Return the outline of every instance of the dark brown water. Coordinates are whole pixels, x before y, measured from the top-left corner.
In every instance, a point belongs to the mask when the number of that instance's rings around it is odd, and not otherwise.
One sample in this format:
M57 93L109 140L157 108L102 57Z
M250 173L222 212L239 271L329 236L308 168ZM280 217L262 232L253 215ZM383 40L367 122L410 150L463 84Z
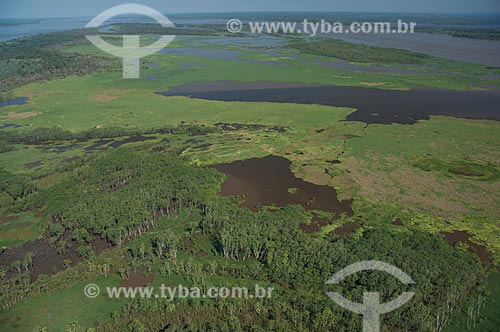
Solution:
M218 82L200 82L190 83L172 88L168 91L158 93L165 96L186 96L200 99L230 101L269 102L309 104L350 107L358 110L348 115L347 120L371 123L387 124L391 123L412 124L419 120L427 120L432 115L440 115L472 119L484 119L500 121L500 91L463 91L423 88L417 88L406 91L377 89L356 87L336 86L275 82L246 82L220 81Z
M125 144L131 143L142 142L156 139L156 137L147 137L139 135L137 136L132 136L129 138L119 141L114 141L107 146L114 148L117 148Z
M215 169L226 174L228 178L223 184L221 191L222 195L243 195L245 200L242 206L255 210L263 206L277 206L281 207L291 204L299 204L309 210L320 210L333 212L338 216L341 212L352 216L351 201L339 201L335 190L328 186L316 185L295 177L290 168L291 162L285 158L274 156L268 156L263 158L255 158L231 163L214 165Z
M85 148L84 151L88 153L96 151L102 151L108 149L108 147L104 146L111 142L113 142L113 140L111 139L102 139L94 142L94 144Z
M83 260L76 252L77 243L69 238L69 236L65 236L65 240L71 243L71 248L63 254L58 254L55 248L49 244L47 238L39 239L27 242L17 247L7 248L4 252L0 254L0 265L8 267L10 275L15 275L19 273L12 267L12 263L16 260L22 261L28 252L34 253L33 266L30 270L31 275L33 280L36 280L38 276L42 274L51 275L56 273L64 269L64 259L70 259L73 265ZM91 244L92 248L96 254L100 253L111 246L104 240L98 239Z
M461 242L467 244L469 248L469 252L476 254L484 265L490 265L492 261L491 255L484 246L473 242L470 239L470 234L466 231L456 230L452 232L443 232L441 233L450 245L454 246Z
M40 166L44 163L40 160L38 161L37 161L29 163L24 164L24 168L25 167L30 169L35 168Z

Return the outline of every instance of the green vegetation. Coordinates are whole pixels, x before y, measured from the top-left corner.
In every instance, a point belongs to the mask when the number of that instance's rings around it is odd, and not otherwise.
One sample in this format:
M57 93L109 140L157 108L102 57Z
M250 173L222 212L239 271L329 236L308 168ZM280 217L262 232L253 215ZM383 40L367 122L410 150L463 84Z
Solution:
M500 176L500 172L494 164L484 164L486 165L465 161L458 162L456 161L444 162L439 160L427 158L417 158L414 163L415 166L425 171L436 171L446 175L447 174L451 176L455 175L458 176L462 176L468 178L484 180L495 180Z
M471 296L461 313L457 313L456 318L451 325L444 330L447 332L493 332L497 330L500 323L498 315L500 308L500 304L499 300L500 296L500 272L493 270L488 274L487 282L483 285Z
M116 286L121 278L117 275L109 275L111 276L93 279L74 285L52 294L45 294L42 296L34 296L21 305L12 308L0 314L2 318L6 318L2 323L2 331L36 331L44 326L50 326L49 331L67 331L67 328L73 321L84 322L84 327L89 328L96 322L102 322L111 320L109 312L119 311L126 301L117 299L111 300L103 296L96 299L90 299L84 296L82 291L86 284L91 283L99 284L103 287L112 286Z
M19 86L32 82L43 81L65 77L71 75L77 75L81 76L94 72L100 72L109 70L117 67L117 61L109 57L91 55L71 54L59 51L57 47L63 44L73 43L83 43L85 40L84 35L89 32L82 30L76 30L71 32L62 32L32 36L1 43L0 52L0 79L2 82L0 92L6 91Z
M127 136L136 136L150 134L180 134L203 135L212 132L216 132L218 128L193 125L183 125L178 127L168 126L150 129L128 128L111 127L105 128L98 128L76 133L65 130L59 127L47 128L38 128L27 131L6 131L0 132L0 139L8 143L40 144L46 142L62 140L73 140L82 141L103 138L111 138Z
M138 309L124 311L120 319L104 326L106 331L121 331L135 320L155 331L166 325L172 329L203 330L215 329L220 330L245 331L256 327L264 330L275 329L303 331L318 329L330 330L341 324L348 331L359 330L359 320L350 314L345 315L339 307L332 307L330 301L321 294L325 291L324 280L332 271L331 266L342 266L347 261L370 257L388 259L396 264L400 262L398 257L389 258L382 253L379 240L392 245L405 247L417 239L422 241L422 246L429 246L434 241L416 234L401 235L378 231L367 232L360 241L352 239L335 239L316 241L311 241L292 228L277 238L271 237L278 246L274 255L262 264L263 273L267 274L271 280L275 280L279 296L257 302L237 300L229 301L203 302L193 306L183 302L172 304L143 301L138 303ZM416 331L428 331L432 326L426 326L426 320L414 319L415 315L426 315L427 309L434 313L444 309L443 316L447 315L445 308L428 308L423 297L418 295L423 307L399 310L383 319L384 329L402 329L406 328ZM356 298L359 292L368 289L376 289L378 285L370 284L363 287L355 286L369 276L361 275L349 279L348 283L353 291L345 296ZM417 247L413 247L410 254L414 262L432 270L433 258L429 260L421 260L420 255L427 255ZM444 253L449 249L445 244L432 248L447 259L442 261L445 270L453 269L455 258ZM399 286L388 278L379 274L379 282L387 286L387 295L400 292ZM418 294L423 294L433 288L437 292L440 288L421 281L430 279L420 273ZM255 270L255 264L247 264L245 268L237 270L239 276L245 276L251 272L250 265ZM357 252L359 256L339 255L339 249L343 252ZM457 266L462 277L469 274ZM277 221L285 215L280 214L272 220ZM226 315L230 309L235 313L230 316ZM163 311L166 305L169 309L168 314ZM407 271L414 269L406 264ZM282 255L283 249L288 255ZM416 269L413 274L418 275ZM256 312L257 307L262 308Z
M82 76L92 73L109 71L118 69L120 64L119 60L95 48L85 37L85 35L98 33L97 29L81 29L76 30L37 35L1 42L0 55L0 79L2 83L0 90L0 94L11 89L33 82L46 81L75 75ZM114 34L122 35L129 33L133 34L156 35L168 34L181 35L214 35L211 30L169 29L151 24L140 24L131 26L127 24L116 24L104 39L115 44L121 42Z
M0 169L0 193L6 194L13 200L20 199L26 196L34 191L34 187L31 182L30 176L20 175L16 175L2 169Z
M120 148L100 155L94 160L66 173L50 175L58 181L48 181L35 192L23 199L22 209L40 208L48 223L43 227L48 230L49 242L58 247L64 242L63 233L70 232L74 245L85 245L103 237L112 244L123 244L103 257L86 260L77 266L61 272L54 278L39 278L33 283L28 280L29 272L10 272L25 280L21 285L9 278L2 281L2 305L7 308L24 298L38 293L43 296L6 310L1 314L11 317L24 308L34 315L29 324L43 324L43 320L34 320L41 312L29 309L31 305L51 305L52 310L58 307L57 300L68 294L64 302L69 307L48 330L81 317L88 327L88 320L100 319L105 322L96 326L98 331L120 331L136 321L153 329L161 329L165 324L175 326L183 321L186 330L216 328L243 331L255 324L264 329L277 328L271 316L297 317L294 321L286 319L276 321L285 331L295 326L297 331L307 331L319 326L330 327L338 323L354 331L360 323L336 307L332 308L329 299L321 295L325 290L324 280L335 271L352 262L367 259L380 259L402 267L417 280L418 301L383 320L388 329L410 328L416 331L427 331L435 324L433 312L441 313L443 327L463 300L459 295L476 283L481 267L476 257L455 250L436 237L409 229L403 232L388 228L368 229L359 237L344 238L329 234L322 238L313 238L299 230L298 225L311 217L300 205L255 212L235 206L232 200L216 195L221 179L214 170L190 166L183 159L165 152L157 152L136 148ZM158 274L163 278L180 278L190 285L216 285L235 277L276 285L281 295L262 302L245 302L237 300L220 303L211 301L196 303L175 302L170 305L164 301L132 301L112 320L103 317L99 306L106 306L109 301L102 298L95 303L97 308L72 315L79 302L70 303L85 280L108 276L111 270L125 278L138 271ZM347 280L348 296L356 299L360 292L385 284L384 297L391 297L405 288L385 275L377 275L377 282L362 283L369 275L362 274ZM180 216L187 216L181 233L173 221ZM241 314L231 317L218 314L231 307ZM209 312L196 320L190 319L193 310ZM258 303L267 314L262 316L251 314ZM62 288L70 287L54 296L44 296ZM302 316L292 305L301 302ZM425 294L441 294L436 298L428 298ZM105 285L117 280L112 278L104 280ZM194 244L181 246L181 242L189 241ZM9 329L15 331L16 327L9 324ZM170 308L166 317L165 306Z
M215 36L216 34L213 28L205 29L183 29L182 25L178 27L166 28L156 24L138 23L114 23L110 28L111 32L123 35L131 34L148 35L173 35L180 36L184 35L201 36Z
M382 317L382 331L467 331L494 331L497 325L498 274L489 268L500 263L500 228L498 222L499 122L437 117L411 125L378 125L344 121L354 109L313 105L208 101L181 97L164 97L155 93L188 82L221 80L298 82L397 89L436 87L461 90L476 89L471 83L499 85L497 69L430 57L405 51L370 47L335 41L306 42L291 37L292 46L244 46L211 44L225 27L204 25L203 30L184 29L174 47L241 51L239 57L230 60L191 55L157 54L144 59L143 80L122 80L116 60L89 46L81 30L25 38L0 44L2 99L27 96L28 104L0 108L1 123L21 126L0 129L0 244L10 256L0 255L0 330L5 331L249 331L301 331L360 330L361 318L334 305L323 293L332 289L323 283L329 276L349 264L366 259L379 259L400 267L417 281L415 299L403 308ZM314 216L301 205L252 211L240 207L241 198L218 196L224 176L207 166L271 154L289 158L294 175L313 183L334 186L341 200L352 200L353 215L337 219L308 235L299 226L310 224ZM276 288L274 298L259 300L111 300L103 293L95 300L84 298L83 287L90 282L103 287L131 283L138 277L153 285L217 286L268 285ZM346 280L338 289L356 302L364 290L382 291L385 301L408 289L386 274L359 273ZM315 62L343 60L406 70L416 74L377 73L326 68ZM117 25L114 32L157 34L173 32L150 25ZM449 246L442 233L463 232L469 236ZM30 251L25 243L34 239L47 250ZM336 228L353 225L353 232L338 236ZM62 262L49 271L41 269L46 261ZM301 195L297 188L288 188L288 195Z
M319 41L302 43L294 43L289 46L297 49L302 52L310 54L335 58L351 62L368 63L401 64L423 64L425 59L429 59L430 56L405 50L364 45L365 44L354 44L335 39L327 39Z
M431 28L433 29L427 28L417 28L418 33L419 32L432 33L449 35L454 37L471 38L475 39L494 40L500 40L500 31L496 30L476 29L463 29L457 28L453 29Z
M113 245L120 244L150 229L159 217L179 213L183 208L198 206L201 200L216 194L218 180L213 171L187 167L176 158L166 153L144 154L124 148L110 151L105 157L95 159L88 170L83 169L70 175L53 186L39 192L32 197L33 202L27 203L31 208L40 207L52 222L71 231L85 229L91 233L105 239ZM62 232L56 232L53 236L54 242L61 240ZM87 239L76 239L82 245ZM191 188L189 193L185 192L187 188Z
M36 239L42 235L37 225L38 217L37 218L33 212L29 212L27 213L21 213L19 219L15 218L11 218L18 220L8 221L2 220L0 224L0 248L4 248L25 243L25 242ZM2 219L8 219L3 217Z

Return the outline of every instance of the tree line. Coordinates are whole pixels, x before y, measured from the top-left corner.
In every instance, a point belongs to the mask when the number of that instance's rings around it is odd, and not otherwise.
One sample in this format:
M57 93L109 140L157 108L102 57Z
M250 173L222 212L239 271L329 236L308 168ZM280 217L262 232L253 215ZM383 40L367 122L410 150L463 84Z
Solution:
M350 62L366 63L409 64L424 64L426 59L430 59L430 56L423 54L400 49L378 47L360 44L355 44L331 38L312 42L298 42L290 44L290 46L304 53L322 56L331 57Z
M127 136L136 136L150 134L178 134L203 135L219 131L217 127L201 125L184 125L175 126L165 126L154 128L144 129L136 128L110 127L96 128L84 131L76 132L65 130L60 127L41 127L30 130L6 130L0 131L0 142L9 143L38 144L54 141L63 140L73 140L84 141L93 139L112 138Z

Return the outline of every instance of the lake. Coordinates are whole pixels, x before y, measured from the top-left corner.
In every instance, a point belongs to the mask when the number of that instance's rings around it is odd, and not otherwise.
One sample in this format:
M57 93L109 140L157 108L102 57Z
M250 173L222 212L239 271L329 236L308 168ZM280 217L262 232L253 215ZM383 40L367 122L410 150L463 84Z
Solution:
M407 91L343 86L278 82L251 82L218 81L214 82L197 82L181 85L159 94L166 96L185 96L199 99L229 101L266 102L313 104L356 108L356 111L347 116L347 120L369 123L390 124L390 123L413 124L420 120L427 120L433 115L439 115L472 119L483 119L500 121L500 94L499 90L489 91L462 91L441 89L415 88Z
M244 202L242 206L253 210L257 210L264 206L277 206L281 207L291 204L298 204L309 210L321 210L335 213L338 217L340 213L352 214L351 201L339 201L335 189L325 185L318 185L305 181L294 176L290 169L291 162L285 158L271 155L263 158L255 158L211 166L226 175L228 179L222 184L221 195L237 195L244 196Z

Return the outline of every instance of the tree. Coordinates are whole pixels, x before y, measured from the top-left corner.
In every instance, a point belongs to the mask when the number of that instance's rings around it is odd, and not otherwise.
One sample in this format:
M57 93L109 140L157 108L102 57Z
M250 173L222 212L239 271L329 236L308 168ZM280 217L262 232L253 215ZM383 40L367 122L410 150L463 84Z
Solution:
M133 332L144 332L145 330L145 328L142 322L136 319L133 319L128 325L128 331Z
M72 262L70 259L64 259L63 262L64 267L67 268L71 266Z
M65 240L60 240L56 242L56 250L58 254L63 255L69 251L71 249L72 243Z
M32 269L33 265L33 260L34 256L35 256L33 252L27 252L23 260L23 265L26 271L31 267Z
M82 326L77 322L75 321L71 323L66 327L66 328L65 332L82 332L83 330Z
M78 246L76 250L77 253L80 257L87 258L91 255L92 249L90 246L86 246L83 245L79 246Z
M4 266L0 266L0 280L2 280L6 278L7 277L8 269L8 268Z
M20 260L16 260L12 262L12 267L16 269L19 272L17 273L21 273L21 269L23 265L21 261Z
M60 239L64 233L64 227L60 224L54 223L56 224L51 224L49 227L49 234L53 237L57 239Z

